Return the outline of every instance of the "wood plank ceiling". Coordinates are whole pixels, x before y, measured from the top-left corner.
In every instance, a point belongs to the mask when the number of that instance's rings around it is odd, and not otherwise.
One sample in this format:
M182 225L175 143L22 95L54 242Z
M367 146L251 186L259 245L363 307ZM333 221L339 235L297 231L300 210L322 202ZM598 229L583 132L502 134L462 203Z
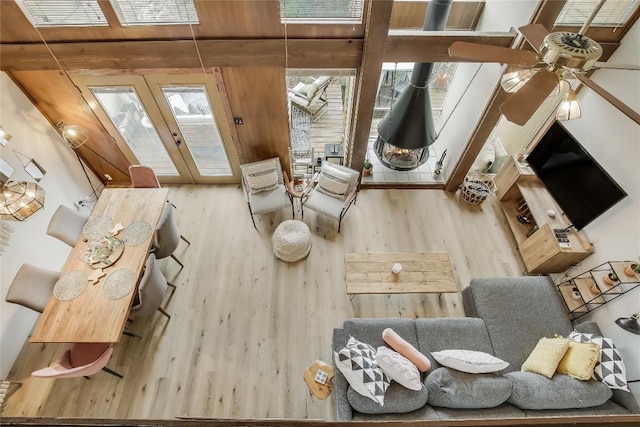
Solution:
M272 106L283 111L278 116L287 117L284 84L274 84L285 74L285 68L351 68L357 70L356 98L351 142L347 140L352 165L362 165L368 137L368 131L382 62L436 62L451 61L446 51L453 41L462 40L509 47L514 39L514 33L478 33L473 31L484 5L484 1L454 2L447 27L460 30L435 33L416 31L421 27L426 7L423 1L366 0L363 24L354 25L310 24L284 26L280 20L278 0L195 0L200 24L121 27L108 0L98 0L109 22L108 27L67 27L34 29L14 1L3 1L0 19L0 66L24 91L53 124L60 120L89 128L91 139L79 152L98 176L108 173L117 181L128 182L128 163L81 96L66 79L66 74L90 74L201 73L202 69L194 43L195 38L205 69L221 68L232 114L249 109L245 95L258 92L261 96L274 101ZM244 162L256 161L268 153L288 160L288 128L286 120L270 120L270 116L255 111L252 121L235 130ZM494 99L475 133L446 188L456 188L499 116L495 112L498 104ZM551 28L556 15L564 1L541 1L535 21ZM616 36L616 43L625 32L619 30ZM270 135L267 141L259 135Z

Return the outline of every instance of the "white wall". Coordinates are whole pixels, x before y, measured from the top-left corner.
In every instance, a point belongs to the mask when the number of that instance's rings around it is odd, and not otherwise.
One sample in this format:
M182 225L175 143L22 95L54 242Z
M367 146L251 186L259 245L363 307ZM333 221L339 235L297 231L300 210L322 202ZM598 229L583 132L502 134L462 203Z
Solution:
M435 143L436 152L440 153L447 149L447 159L444 164L442 175L444 179L448 178L459 158L488 103L490 97L499 81L502 74L502 67L498 64L484 64L474 78L480 63L459 63L450 86L436 130L441 133ZM513 27L518 27L529 23L533 12L538 4L537 0L487 0L477 26L477 31L508 31Z
M588 88L583 88L578 95L582 108L582 118L563 123L572 134L629 195L586 227L584 231L595 244L595 252L580 265L575 267L569 274L573 275L610 260L637 260L640 256L640 126L613 107ZM627 317L640 311L640 287L631 292L600 308L583 318L596 321L605 335L611 337L621 352L627 367L628 379L640 379L640 336L624 331L613 322L619 317ZM599 70L594 73L592 79L637 112L640 111L640 71ZM636 22L624 39L616 52L608 62L640 64L640 22ZM640 382L630 386L640 400Z
M37 319L38 314L24 307L5 302L4 297L16 272L23 263L28 263L44 268L55 270L61 270L70 251L69 246L46 234L48 223L55 210L60 204L73 205L91 192L90 187L74 153L67 145L52 126L7 75L3 71L0 75L0 124L14 136L6 146L0 149L0 156L16 169L11 180L30 180L18 158L14 155L13 150L33 158L46 170L46 174L39 183L45 192L44 208L23 222L10 221L13 231L8 244L0 257L0 287L1 291L0 308L0 374L2 378L6 377Z

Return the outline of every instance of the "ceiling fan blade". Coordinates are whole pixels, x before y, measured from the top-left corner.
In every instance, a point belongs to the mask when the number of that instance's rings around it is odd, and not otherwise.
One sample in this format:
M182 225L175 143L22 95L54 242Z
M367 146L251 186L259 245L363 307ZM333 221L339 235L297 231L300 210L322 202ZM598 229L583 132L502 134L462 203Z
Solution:
M579 80L586 86L593 90L601 96L612 105L630 118L638 124L640 124L640 114L633 110L623 102L607 91L592 80L585 76L581 75L575 74L575 77Z
M597 62L594 64L594 68L599 69L611 69L634 70L640 70L640 66L639 65L631 64L621 64L602 62Z
M500 110L507 120L520 125L524 125L537 110L551 92L559 83L559 79L557 75L546 70L540 70L532 77L515 93L500 106Z
M465 42L454 42L449 48L449 56L471 61L484 62L491 62L504 63L525 66L535 66L539 61L539 56L533 52L481 44Z
M544 39L549 33L543 25L539 24L530 24L518 28L518 30L535 50L536 52L540 52Z

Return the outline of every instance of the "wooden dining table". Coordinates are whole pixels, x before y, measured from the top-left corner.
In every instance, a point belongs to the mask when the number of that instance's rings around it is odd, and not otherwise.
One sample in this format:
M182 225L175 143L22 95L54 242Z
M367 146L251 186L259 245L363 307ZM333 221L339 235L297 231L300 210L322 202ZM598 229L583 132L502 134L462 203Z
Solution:
M120 269L128 269L134 272L139 280L152 245L154 233L167 201L168 189L107 188L103 190L88 220L104 216L110 217L114 225L119 223L126 227L136 221L146 221L152 228L153 232L140 244L124 245L124 250L120 258L113 264L102 269L107 274L96 283L89 282L83 292L71 300L59 300L55 295L51 296L31 335L30 342L81 343L116 343L121 339L132 303L137 292L133 291L123 297L116 299L108 298L102 288L108 275ZM84 271L89 278L95 271L82 258L89 246L87 239L82 234L71 252L61 272L61 276L79 270Z

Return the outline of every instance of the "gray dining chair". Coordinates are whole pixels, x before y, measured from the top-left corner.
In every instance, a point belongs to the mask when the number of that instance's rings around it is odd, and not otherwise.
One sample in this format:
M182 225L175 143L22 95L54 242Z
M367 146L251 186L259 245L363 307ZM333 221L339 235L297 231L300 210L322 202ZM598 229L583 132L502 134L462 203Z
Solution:
M168 201L164 209L160 220L156 229L155 240L152 252L158 260L169 256L177 262L182 269L184 265L174 254L179 244L180 240L184 240L190 246L190 241L180 234L175 215L175 207Z
M170 316L161 306L169 285L175 289L174 285L168 282L159 267L154 254L149 254L145 266L144 272L138 287L138 297L139 303L133 306L129 314L129 320L135 320L142 317L148 317L159 311L170 320Z
M6 295L5 300L10 303L18 304L38 312L42 313L53 292L54 287L60 276L58 272L40 268L29 264L23 264L15 275L13 280Z
M89 214L81 213L64 205L60 205L56 210L51 219L47 229L47 234L60 240L72 247L75 245L82 234L84 225L85 225L89 218Z

